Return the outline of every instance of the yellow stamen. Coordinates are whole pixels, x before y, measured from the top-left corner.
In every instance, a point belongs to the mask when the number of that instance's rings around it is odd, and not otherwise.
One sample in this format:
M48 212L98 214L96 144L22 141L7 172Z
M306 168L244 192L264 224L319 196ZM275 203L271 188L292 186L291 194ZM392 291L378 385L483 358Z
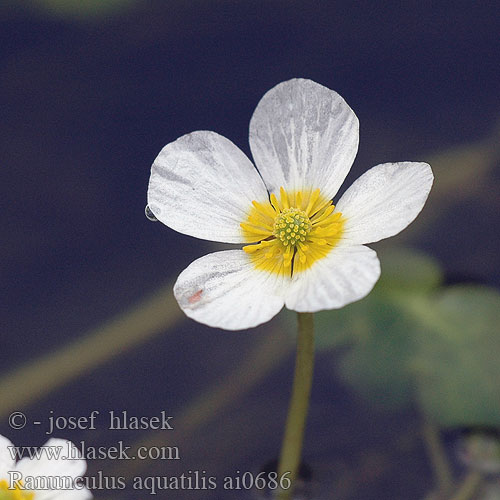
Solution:
M315 203L318 199L320 194L320 189L316 189L311 193L308 204L305 211L308 216L311 215L312 209Z
M279 211L280 213L282 208L275 194L273 193L271 193L270 198L270 202L275 211L279 213Z
M335 207L331 201L321 196L320 190L287 191L281 186L279 200L273 192L267 200L253 201L246 220L240 224L247 243L256 243L242 247L256 268L274 274L283 274L289 276L305 271L317 261L325 257L336 246L342 235L345 220L340 212L335 212Z
M273 207L268 204L270 203L259 203L256 201L252 201L253 206L256 208L259 213L263 215L266 215L273 221L276 215L276 212Z
M281 203L284 209L286 209L290 208L289 202L286 191L285 191L283 187L281 187L280 190L280 195Z

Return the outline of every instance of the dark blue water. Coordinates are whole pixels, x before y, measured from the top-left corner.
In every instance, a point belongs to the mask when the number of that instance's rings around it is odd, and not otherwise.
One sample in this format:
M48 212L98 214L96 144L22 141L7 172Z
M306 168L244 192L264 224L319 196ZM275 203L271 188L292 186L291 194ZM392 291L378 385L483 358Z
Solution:
M339 92L356 112L361 122L360 152L348 181L378 162L428 159L432 153L490 136L500 116L499 18L492 4L471 5L443 2L431 7L422 2L201 2L151 1L86 20L58 16L20 4L0 7L0 181L1 197L1 372L5 373L60 346L119 313L176 276L188 263L212 249L208 244L178 234L143 217L150 166L163 145L192 130L216 130L248 153L248 122L262 93L281 81L294 77L310 78ZM322 494L321 498L420 498L432 479L421 444L412 435L416 412L393 415L375 413L323 370L320 359L316 376L306 454L321 481L339 492ZM166 407L176 412L228 374L227 351L235 361L247 355L257 333L226 333L185 322L174 335L160 336L40 400L25 411L42 418L50 408L67 415L121 409L152 415ZM204 468L228 475L235 468L255 471L278 452L293 362L290 354L264 381L195 435L182 438L186 458L179 469ZM415 236L411 243L438 258L449 273L500 286L498 230L497 171L471 198L451 206L436 203L435 210L444 211ZM14 433L1 421L0 432L24 444L43 444L45 436L37 427ZM72 433L65 437L109 443L109 434ZM169 498L235 498L196 493L159 496ZM407 448L392 443L393 435L409 436ZM121 494L101 494L101 498L122 498ZM92 464L92 472L110 464Z

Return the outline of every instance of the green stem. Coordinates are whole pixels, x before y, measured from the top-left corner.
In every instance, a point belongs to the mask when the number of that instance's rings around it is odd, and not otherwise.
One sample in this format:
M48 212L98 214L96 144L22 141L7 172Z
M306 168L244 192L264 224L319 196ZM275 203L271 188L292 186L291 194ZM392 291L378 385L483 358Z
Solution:
M426 421L423 426L422 431L426 444L433 468L438 489L441 494L447 494L453 486L453 477L450 465L440 437L438 428L433 423Z
M464 479L458 490L451 500L470 500L474 495L480 486L482 481L482 476L480 472L475 471L471 471Z
M309 403L312 381L314 361L314 329L312 313L298 313L298 337L295 369L292 392L285 429L278 471L278 484L283 476L291 481L291 486L278 492L278 500L288 500L292 498L294 485L300 464L304 432Z

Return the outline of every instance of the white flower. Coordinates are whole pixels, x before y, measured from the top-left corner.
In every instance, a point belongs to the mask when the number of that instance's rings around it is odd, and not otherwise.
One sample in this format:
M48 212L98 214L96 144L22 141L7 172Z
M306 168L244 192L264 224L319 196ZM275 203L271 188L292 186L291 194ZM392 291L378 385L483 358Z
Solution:
M268 321L284 307L301 312L311 312L342 307L367 295L379 277L380 267L376 252L363 245L397 234L413 221L424 205L433 181L431 167L424 163L401 162L377 165L360 177L344 194L335 207L331 202L348 173L357 152L359 131L358 118L338 93L309 80L295 79L279 84L266 93L259 103L251 119L249 141L257 170L246 155L227 139L214 132L198 131L183 136L163 148L153 164L148 192L148 204L155 217L176 231L199 238L220 242L248 244L243 249L216 252L196 260L181 273L174 287L174 293L180 306L189 317L208 325L233 330L249 328Z
M71 458L81 456L78 450L71 442L61 439L52 438L41 448L50 448L55 451L59 446L61 451L59 458L49 457L48 453L41 453L38 458L23 458L16 463L14 447L11 441L0 435L0 500L84 500L91 499L92 495L88 489L78 482L86 470L86 461L81 458ZM76 488L72 488L76 481Z

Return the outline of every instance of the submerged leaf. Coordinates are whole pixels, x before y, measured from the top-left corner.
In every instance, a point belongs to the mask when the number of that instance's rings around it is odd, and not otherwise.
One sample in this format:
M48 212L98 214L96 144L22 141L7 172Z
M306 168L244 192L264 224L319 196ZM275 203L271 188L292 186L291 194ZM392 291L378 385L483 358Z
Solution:
M425 254L414 250L400 248L396 249L392 248L383 252L380 256L382 271L379 286L387 290L418 291L424 292L436 289L443 281L443 272L438 262Z
M427 315L425 334L419 339L418 350L415 359L417 394L418 400L426 414L443 426L500 426L500 336L497 331L500 320L500 293L494 289L478 286L454 286L446 289L437 297L435 302L429 301L428 306L434 317Z
M500 427L500 336L497 332L500 321L500 293L493 289L480 286L462 286L441 287L442 274L436 262L424 255L409 251L393 250L382 255L382 278L368 297L341 310L323 312L315 316L318 349L327 350L341 346L345 347L332 359L338 376L361 396L386 409L400 407L415 401L424 413L438 424L447 427L480 425Z

